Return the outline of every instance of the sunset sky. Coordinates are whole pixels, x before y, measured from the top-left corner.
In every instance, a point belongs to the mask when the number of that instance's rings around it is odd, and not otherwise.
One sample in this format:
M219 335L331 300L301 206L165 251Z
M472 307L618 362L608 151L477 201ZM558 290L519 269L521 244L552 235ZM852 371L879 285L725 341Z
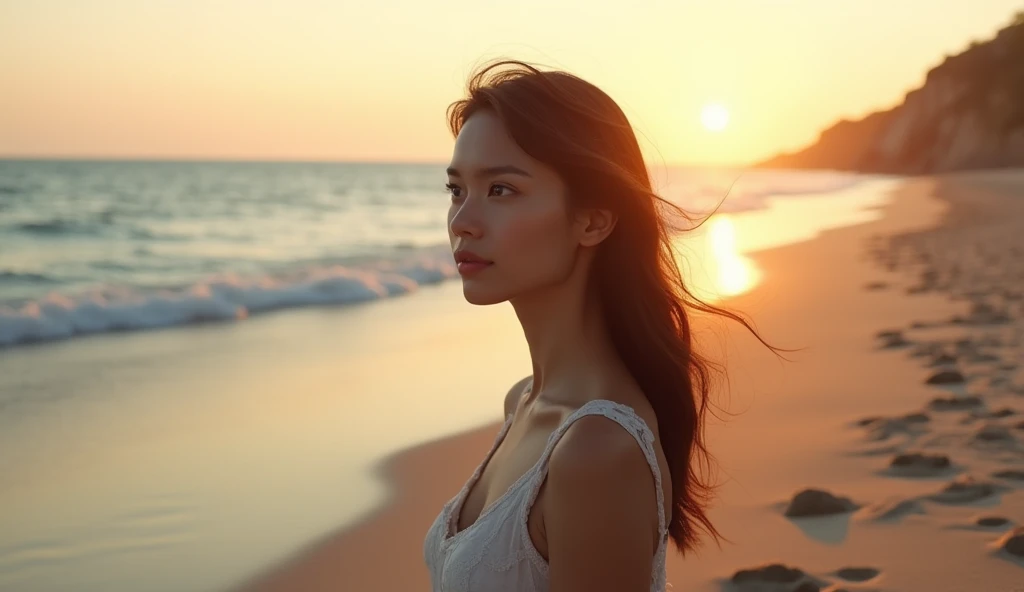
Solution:
M975 39L987 39L1024 6L1023 0L677 0L671 1L511 0L0 0L0 156L397 161L445 161L452 141L445 127L444 107L461 96L467 76L480 61L505 55L571 71L599 85L619 102L643 137L648 154L666 164L741 164L804 145L839 117L855 118L899 102L906 91L922 83L926 70ZM701 126L702 111L711 103L728 110L728 126L716 133Z

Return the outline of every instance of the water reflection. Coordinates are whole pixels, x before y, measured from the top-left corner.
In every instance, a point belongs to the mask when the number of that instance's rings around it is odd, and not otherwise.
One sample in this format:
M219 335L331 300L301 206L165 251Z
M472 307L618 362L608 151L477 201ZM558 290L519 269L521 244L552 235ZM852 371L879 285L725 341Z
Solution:
M700 227L679 238L676 245L682 258L684 280L695 295L706 301L714 301L750 291L758 282L762 274L754 262L743 253L737 235L737 226L731 214L717 214Z
M761 282L764 273L750 255L756 252L813 239L826 230L872 221L880 217L882 205L888 201L892 192L900 183L899 179L882 178L865 180L843 190L832 193L767 198L763 209L732 213L722 212L714 214L698 227L680 234L674 242L681 271L689 289L702 300L713 302L749 291Z

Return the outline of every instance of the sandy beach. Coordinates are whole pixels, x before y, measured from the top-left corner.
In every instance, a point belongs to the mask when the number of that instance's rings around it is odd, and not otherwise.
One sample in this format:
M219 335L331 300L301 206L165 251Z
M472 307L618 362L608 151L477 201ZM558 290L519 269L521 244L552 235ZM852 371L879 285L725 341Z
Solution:
M726 358L730 379L718 402L728 413L710 427L711 448L718 460L722 487L711 516L728 541L686 558L670 557L669 580L675 590L940 590L1024 590L1024 562L1008 552L1023 545L1013 532L1024 520L1024 391L1021 294L1024 290L1024 172L1001 171L908 180L877 221L828 231L815 239L758 253L754 258L765 272L762 284L725 304L750 315L768 340L785 348L805 348L781 362L732 324L700 322L700 334L706 349ZM422 535L444 501L456 493L488 448L498 428L497 423L391 456L379 471L392 491L389 504L357 524L316 541L284 563L249 580L240 590L424 590L429 586L421 555ZM810 487L836 496L804 507L795 495ZM748 571L776 563L798 570ZM492 395L497 419L501 392ZM823 516L790 517L804 513L834 512Z
M319 307L265 314L237 323L192 325L157 331L111 334L5 350L0 359L0 590L34 591L425 590L429 585L421 554L424 533L444 502L460 489L496 436L504 392L529 369L529 356L513 311L508 306L476 307L465 303L457 280L357 306ZM701 347L728 365L729 381L717 390L721 417L708 428L722 488L711 514L726 541L685 559L670 557L669 580L675 590L788 592L812 590L1013 590L1023 580L1024 564L1000 548L1023 521L1024 419L1020 302L1024 171L1003 171L901 181L870 180L838 193L770 199L766 208L709 221L708 228L727 222L737 244L725 266L754 287L723 303L750 316L773 345L801 350L781 361L732 322L696 320ZM934 373L961 371L965 384L927 385ZM790 518L787 513L821 512L807 497L835 515ZM809 493L791 510L792 499L808 487L837 496ZM775 563L798 570L745 571Z
M609 3L365 2L80 2L12 2L0 21L0 46L12 57L0 110L0 592L401 592L431 590L423 543L430 525L473 476L504 426L506 394L533 371L532 355L512 305L470 305L462 280L495 264L499 289L543 283L564 250L565 205L610 208L618 220L595 214L579 236L628 238L601 277L633 295L645 294L644 239L670 240L689 293L750 323L694 313L688 320L696 348L713 370L705 438L717 490L704 514L723 538L703 541L684 558L672 544L657 547L651 580L675 592L1024 592L1024 3L1020 0L925 2L778 1ZM470 537L445 543L439 585L460 582L459 550L494 551ZM661 372L636 339L628 338L630 372ZM585 512L602 526L620 508ZM636 307L654 314L659 286ZM652 232L651 206L670 220ZM679 440L663 420L657 440Z

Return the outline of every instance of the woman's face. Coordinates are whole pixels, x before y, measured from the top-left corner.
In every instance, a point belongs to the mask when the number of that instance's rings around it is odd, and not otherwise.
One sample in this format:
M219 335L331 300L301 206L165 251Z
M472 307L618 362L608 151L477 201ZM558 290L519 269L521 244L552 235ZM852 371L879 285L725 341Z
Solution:
M561 282L571 273L578 245L570 218L565 186L554 170L530 157L511 139L499 118L490 111L484 110L471 115L461 129L455 144L451 165L448 169L449 188L452 196L448 217L449 238L463 283L465 298L473 304L495 304L533 290Z

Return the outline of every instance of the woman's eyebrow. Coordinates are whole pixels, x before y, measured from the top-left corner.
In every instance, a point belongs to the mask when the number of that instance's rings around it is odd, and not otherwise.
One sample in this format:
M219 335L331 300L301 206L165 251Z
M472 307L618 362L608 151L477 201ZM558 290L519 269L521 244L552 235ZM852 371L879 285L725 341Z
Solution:
M502 174L513 174L528 177L533 177L526 171L513 165L500 165L481 169L475 173L475 176L481 177L486 176L492 176ZM449 176L458 177L462 176L458 170L452 167L447 167L447 173Z

